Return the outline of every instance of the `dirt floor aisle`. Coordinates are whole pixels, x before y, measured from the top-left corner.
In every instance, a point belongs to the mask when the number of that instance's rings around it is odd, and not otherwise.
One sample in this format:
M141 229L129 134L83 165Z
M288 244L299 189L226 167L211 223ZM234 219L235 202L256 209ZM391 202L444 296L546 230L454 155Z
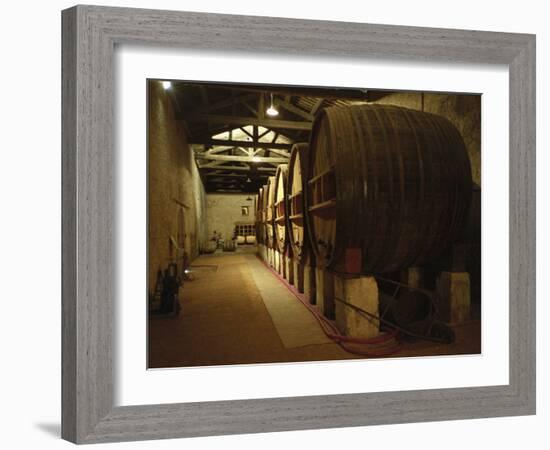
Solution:
M194 261L191 268L194 280L185 283L180 293L181 311L178 318L161 318L151 317L149 321L149 368L212 365L345 359L356 358L327 339L322 333L316 321L294 297L253 254L235 254L203 255Z

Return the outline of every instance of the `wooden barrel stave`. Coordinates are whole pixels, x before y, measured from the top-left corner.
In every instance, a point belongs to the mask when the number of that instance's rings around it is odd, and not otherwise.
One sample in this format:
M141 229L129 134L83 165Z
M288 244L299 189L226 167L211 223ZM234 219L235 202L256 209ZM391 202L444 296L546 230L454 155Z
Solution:
M375 105L326 108L316 119L312 133L308 180L308 217L311 228L312 245L321 262L329 268L345 272L350 249L357 250L352 258L360 257L360 271L370 273L388 272L431 260L455 239L462 229L468 208L471 189L471 176L469 160L460 133L444 118L430 114L396 107ZM332 177L335 190L335 203L316 210L319 200L328 201L326 186L322 199L318 194L319 176L328 173L324 178ZM326 172L333 166L333 172Z
M263 199L263 187L261 187L255 199L255 220L256 242L259 244L263 244L263 224L262 219L263 203L262 205Z
M265 215L266 237L266 244L268 248L275 248L274 214L275 183L275 177L273 176L268 178L267 189L267 194L265 200Z
M288 175L288 164L282 164L277 167L275 176L274 193L274 227L276 248L282 253L286 254L288 251L289 238L288 240L287 223L288 219L287 215L288 207L288 193L287 189Z
M308 150L309 145L306 143L298 143L293 145L289 162L288 177L288 196L289 216L288 225L289 241L292 251L293 258L299 263L304 262L308 257L311 258L312 252L310 248L307 228L306 200L306 194L307 188L305 185L307 176Z

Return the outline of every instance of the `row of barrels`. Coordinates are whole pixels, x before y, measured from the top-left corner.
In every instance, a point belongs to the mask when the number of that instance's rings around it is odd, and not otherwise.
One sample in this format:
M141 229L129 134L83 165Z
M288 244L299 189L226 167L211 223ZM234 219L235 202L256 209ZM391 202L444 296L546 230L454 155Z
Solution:
M260 189L256 204L257 242L299 261L314 255L318 266L340 273L365 274L387 273L432 261L458 239L465 228L472 191L470 162L463 140L458 130L446 119L437 115L394 106L365 104L324 108L315 118L309 143L295 144L292 148L289 163L278 167L275 175Z

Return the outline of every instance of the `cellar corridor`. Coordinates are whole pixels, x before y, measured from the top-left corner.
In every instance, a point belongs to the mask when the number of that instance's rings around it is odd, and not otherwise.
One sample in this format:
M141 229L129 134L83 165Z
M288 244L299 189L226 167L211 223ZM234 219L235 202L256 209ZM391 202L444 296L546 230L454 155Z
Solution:
M147 322L148 368L156 368L340 360L361 358L481 354L481 332L481 95L474 93L380 91L374 88L343 88L212 83L149 79L148 83L147 248Z
M253 363L302 361L326 359L345 359L354 357L326 338L315 320L268 268L254 254L246 253L226 254L202 255L194 261L191 269L194 279L185 284L180 301L182 307L179 316L168 320L163 318L150 320L149 367L207 366L238 362ZM288 307L299 314L288 314ZM267 283L259 286L263 280Z
M286 283L261 261L250 248L238 253L217 253L199 256L191 266L191 281L187 281L181 291L180 303L182 308L178 316L169 319L152 317L149 321L149 368L222 365L239 361L243 364L356 359L361 357L348 352L325 336L316 320L297 299ZM455 328L456 340L451 344L436 344L424 341L411 342L395 356L466 354L480 353L480 320L466 322Z

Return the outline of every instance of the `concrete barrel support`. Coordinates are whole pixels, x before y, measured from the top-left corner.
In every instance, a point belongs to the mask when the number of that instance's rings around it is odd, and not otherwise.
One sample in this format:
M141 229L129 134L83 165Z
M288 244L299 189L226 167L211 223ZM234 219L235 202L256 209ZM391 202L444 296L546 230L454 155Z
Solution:
M419 267L411 267L406 269L401 272L401 282L413 288L421 288L423 281L423 270Z
M323 268L316 267L315 272L316 298L316 304L320 312L326 317L330 319L333 319L335 315L334 294L334 275Z
M303 282L303 291L305 299L311 304L317 304L316 291L316 283L315 268L309 265L301 266L302 270Z
M350 306L342 302L353 305L376 316L379 316L379 298L377 282L375 278L370 276L351 278L346 278L335 275L334 280L335 308L336 324L340 332L348 336L367 338L376 337L379 333L380 322L373 318L368 318Z
M288 255L284 255L285 266L285 270L286 278L289 284L294 285L294 266L292 258Z
M266 248L263 244L259 244L258 247L258 254L260 258L264 261L266 261Z
M279 250L273 250L273 257L274 263L273 268L274 266L275 271L279 273L280 269L280 255L278 251Z
M303 265L298 263L296 260L292 260L293 269L294 277L294 285L298 291L300 293L304 293L304 267Z
M466 272L445 272L440 273L436 287L439 300L438 306L439 312L438 318L445 322L454 324L464 322L470 318L470 275Z

